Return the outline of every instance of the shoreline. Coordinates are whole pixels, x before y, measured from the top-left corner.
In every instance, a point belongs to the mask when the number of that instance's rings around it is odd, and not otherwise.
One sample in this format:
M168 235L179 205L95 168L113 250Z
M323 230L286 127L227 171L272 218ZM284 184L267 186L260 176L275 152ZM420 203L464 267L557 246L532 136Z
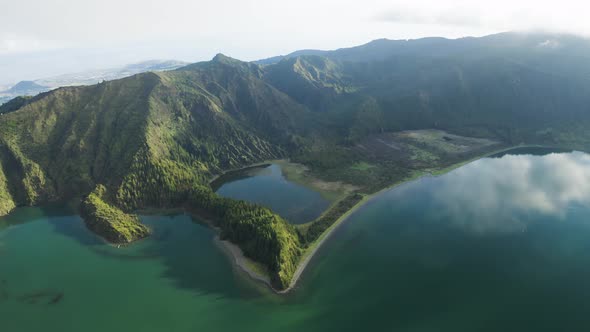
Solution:
M356 211L365 205L373 196L369 195L364 197L364 198L338 218L324 233L305 250L299 262L289 285L286 289L279 291L275 290L276 293L281 294L286 294L294 289L301 276L317 252L328 239L330 238L334 231Z
M235 244L229 241L225 240L221 240L219 234L216 235L213 241L217 247L225 253L230 259L233 267L248 275L253 281L260 282L264 284L271 289L276 291L272 286L269 277L258 273L249 267L248 264L249 259L243 253L241 249Z
M144 208L134 212L140 215L159 215L163 213L166 214L185 214L190 216L193 221L202 225L212 230L215 234L213 241L214 245L226 255L230 261L232 268L241 273L246 273L243 277L247 277L252 281L261 283L276 293L278 291L272 287L269 276L258 272L251 268L251 265L259 264L244 255L242 249L237 245L227 240L221 240L220 236L221 230L209 219L205 216L199 214L186 208Z
M302 256L288 288L279 291L272 289L279 294L286 294L294 289L301 276L313 258L324 244L339 227L355 212L364 206L372 200L381 194L402 185L422 178L431 174L426 172L415 176L413 176L384 188L374 193L366 195L364 198L338 218L320 237L309 246ZM486 157L485 155L480 158Z
M541 147L543 146L520 145L506 147L488 152L470 159L446 167L435 173L429 172L421 172L406 179L390 185L374 193L367 195L360 201L336 220L322 235L307 248L301 257L291 281L289 287L283 290L277 290L269 285L269 288L277 294L284 295L292 291L296 286L303 273L313 258L324 244L339 227L355 212L359 209L364 206L376 197L385 192L412 181L418 180L427 176L440 176L460 167L489 156L518 148L529 147ZM253 272L246 266L240 266L245 273L249 275Z
M229 259L233 268L240 273L245 273L251 281L258 282L263 284L274 292L278 292L272 286L269 276L259 273L250 267L249 265L259 264L244 255L242 249L237 245L227 240L221 240L221 230L209 219L194 212L189 211L186 209L180 209L185 213L189 215L193 220L197 220L204 225L215 232L215 236L213 242L217 248L221 250Z
M245 256L240 248L235 244L225 240L221 240L219 236L219 230L209 220L196 214L188 212L190 215L203 222L217 233L214 239L215 245L227 255L231 262L233 267L243 273L243 277L248 277L251 281L264 284L267 287L274 293L280 295L286 295L295 289L298 282L313 258L315 257L319 250L340 226L354 213L378 196L385 192L412 181L418 180L427 176L436 177L441 176L458 168L481 159L500 153L519 148L536 147L541 147L553 148L553 147L534 145L516 145L487 152L480 155L458 163L443 168L434 172L422 171L415 174L405 179L390 185L371 194L368 194L354 206L343 214L315 241L305 250L301 257L288 287L283 290L278 290L272 287L269 277L261 274L250 267L248 263L257 264ZM245 169L265 164L265 163L259 163L245 167ZM328 212L331 207L324 212ZM186 209L180 209L187 212Z
M226 176L236 172L238 172L261 167L268 166L277 160L268 160L256 163L246 166L239 168L235 168L224 171L223 172L213 176L212 178L208 180L208 184L211 185L215 182L217 181L224 176ZM277 159L279 160L283 160L281 159Z

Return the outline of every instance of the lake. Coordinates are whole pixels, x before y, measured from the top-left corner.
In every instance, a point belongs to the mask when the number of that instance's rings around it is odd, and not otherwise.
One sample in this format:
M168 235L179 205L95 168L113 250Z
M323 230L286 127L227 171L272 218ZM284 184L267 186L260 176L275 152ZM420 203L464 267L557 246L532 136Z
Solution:
M319 193L301 185L292 182L286 179L281 170L281 167L277 164L272 164L261 167L250 168L244 171L232 172L228 178L230 180L221 183L216 191L219 195L235 199L243 200L267 206L293 224L301 224L315 220L324 211L330 206L330 202Z
M0 322L3 331L410 331L582 331L590 329L590 316L586 305L590 290L587 286L590 275L590 156L579 152L566 153L505 155L478 160L439 177L428 177L402 185L378 195L357 211L338 229L313 259L294 292L286 296L278 296L234 270L226 256L213 243L213 232L184 215L141 217L155 231L152 237L126 248L117 248L104 244L88 231L75 213L63 208L22 208L0 220Z

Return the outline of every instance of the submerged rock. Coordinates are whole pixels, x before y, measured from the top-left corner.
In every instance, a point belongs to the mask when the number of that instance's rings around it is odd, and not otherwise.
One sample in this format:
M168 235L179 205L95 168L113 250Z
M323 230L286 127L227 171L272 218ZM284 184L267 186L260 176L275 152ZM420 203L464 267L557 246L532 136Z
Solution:
M40 290L25 294L19 297L18 299L23 302L29 304L33 304L44 303L49 305L53 305L59 303L64 297L64 293L60 291L57 291L49 289Z

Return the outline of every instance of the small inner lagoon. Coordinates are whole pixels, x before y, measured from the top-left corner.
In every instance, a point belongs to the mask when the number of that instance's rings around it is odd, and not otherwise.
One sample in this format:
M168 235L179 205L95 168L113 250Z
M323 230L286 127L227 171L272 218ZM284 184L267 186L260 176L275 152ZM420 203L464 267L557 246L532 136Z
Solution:
M476 161L437 177L425 177L379 194L355 212L337 229L312 260L293 292L285 296L277 295L237 271L214 241L215 233L185 214L140 217L153 231L153 236L127 247L118 248L106 244L88 231L75 211L63 207L43 208L20 208L10 215L0 218L0 322L2 331L83 331L87 332L110 331L273 331L453 331L590 331L590 317L588 308L590 269L590 155L579 152L566 152L517 150ZM280 181L280 170L271 166L255 171L252 176L225 184L236 185L255 178L241 190L260 194L265 181ZM310 199L284 198L293 204L312 204ZM272 183L280 190L293 187ZM277 191L276 196L287 197L291 195ZM293 220L313 218L310 214Z
M312 221L321 215L330 205L330 201L323 197L320 193L302 185L290 181L284 176L280 164L271 164L230 173L214 182L214 188L218 194L222 196L256 203L268 207L293 224L300 224Z

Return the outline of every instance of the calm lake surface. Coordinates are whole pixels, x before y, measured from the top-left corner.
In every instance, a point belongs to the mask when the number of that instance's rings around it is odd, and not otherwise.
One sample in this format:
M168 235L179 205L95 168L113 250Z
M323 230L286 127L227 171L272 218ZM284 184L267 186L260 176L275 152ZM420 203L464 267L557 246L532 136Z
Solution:
M260 168L253 168L246 171L233 174L230 181L224 183L215 191L221 196L238 199L260 204L269 207L291 223L298 224L309 222L314 220L321 215L321 213L329 207L330 202L319 193L301 185L288 181L282 174L281 167L277 164L273 164Z
M582 153L556 153L545 155L507 155L479 160L439 177L417 180L381 194L351 216L320 251L304 274L295 292L285 297L276 296L236 272L222 252L214 245L212 232L184 215L142 217L154 230L154 236L130 247L118 249L104 244L86 230L79 217L64 209L23 208L0 220L0 324L2 331L359 331L584 331L590 330L590 310L587 304L590 291L590 156Z

